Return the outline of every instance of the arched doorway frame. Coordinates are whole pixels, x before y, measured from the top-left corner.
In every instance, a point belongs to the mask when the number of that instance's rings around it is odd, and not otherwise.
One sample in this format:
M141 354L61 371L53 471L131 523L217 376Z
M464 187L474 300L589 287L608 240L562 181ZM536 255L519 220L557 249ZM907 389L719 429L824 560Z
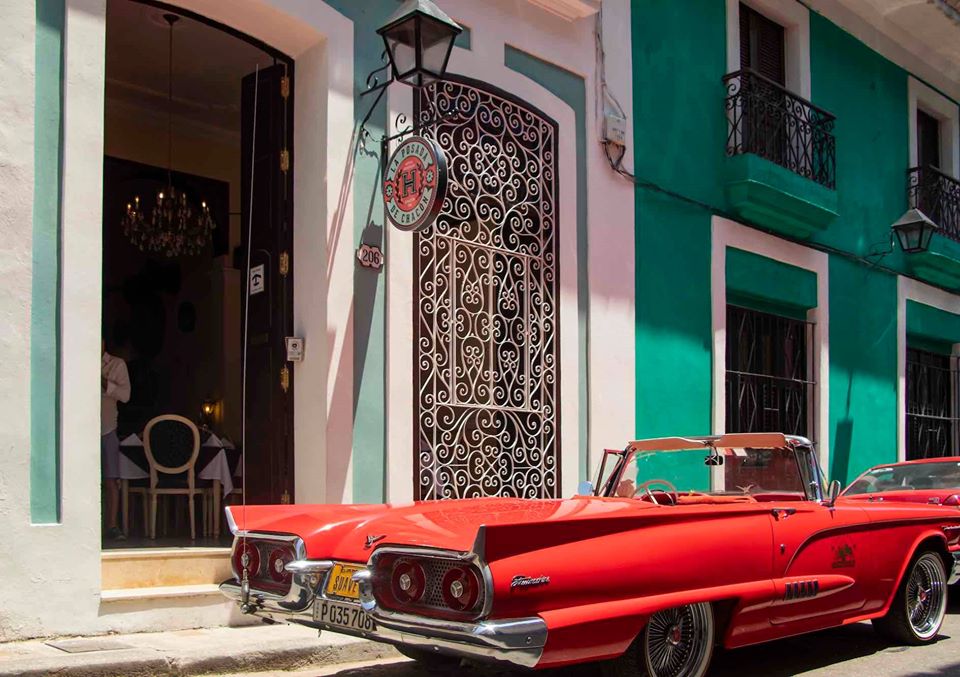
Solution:
M522 103L556 123L557 132L559 198L558 203L559 319L559 421L558 442L561 482L559 496L574 494L578 479L578 443L577 390L579 378L577 320L577 257L576 224L577 196L576 184L575 113L567 104L543 87L505 66L502 43L484 45L483 51L456 49L450 63L455 65L456 75L488 86ZM387 238L387 497L390 502L405 502L413 499L414 456L411 448L414 437L411 383L414 366L411 346L414 336L412 323L414 298L413 267L413 237L390 227ZM413 120L413 98L410 89L395 87L389 91L388 100L390 133L396 133L397 116L402 114Z

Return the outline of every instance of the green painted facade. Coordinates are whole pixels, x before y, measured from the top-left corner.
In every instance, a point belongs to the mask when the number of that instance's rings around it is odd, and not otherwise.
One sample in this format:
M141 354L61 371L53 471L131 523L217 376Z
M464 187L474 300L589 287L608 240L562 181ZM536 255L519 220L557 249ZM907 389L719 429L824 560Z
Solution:
M804 320L808 310L817 306L817 276L811 271L770 259L754 253L734 248L728 247L726 253L725 277L727 303Z
M60 218L62 163L62 95L65 0L43 0L36 3L36 62L34 156L35 165L34 192L30 351L31 420L30 479L31 521L38 524L53 523L60 521L60 337Z
M712 375L711 278L711 217L721 216L828 253L828 304L829 330L829 475L846 483L867 466L897 459L897 275L906 275L951 288L947 273L939 277L891 245L890 225L907 209L908 129L908 73L814 11L810 12L811 102L836 116L836 190L831 190L755 156L726 157L726 8L725 0L634 0L632 7L636 197L636 432L639 437L669 434L703 434L711 431ZM751 253L727 249L726 281L728 302L802 319L816 304L817 276ZM957 341L960 317L911 304L907 314L911 344L922 336L943 348ZM949 249L931 264L941 270L960 264L960 253Z

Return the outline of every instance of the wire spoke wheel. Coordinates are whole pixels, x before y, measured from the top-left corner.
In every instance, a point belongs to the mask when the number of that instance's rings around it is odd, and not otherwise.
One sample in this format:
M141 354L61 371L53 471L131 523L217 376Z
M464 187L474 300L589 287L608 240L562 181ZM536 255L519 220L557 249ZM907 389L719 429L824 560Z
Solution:
M646 670L649 677L701 677L706 671L712 651L714 635L713 614L709 604L701 603L660 611L650 617L644 635L642 649Z
M943 557L938 551L925 550L916 554L898 587L893 601L886 615L873 620L874 627L883 639L895 643L909 645L919 645L933 643L939 634L946 611L947 599L947 580Z
M926 553L915 562L907 581L905 598L907 617L914 633L921 639L933 637L939 630L946 610L946 583L944 571L939 555L932 553Z

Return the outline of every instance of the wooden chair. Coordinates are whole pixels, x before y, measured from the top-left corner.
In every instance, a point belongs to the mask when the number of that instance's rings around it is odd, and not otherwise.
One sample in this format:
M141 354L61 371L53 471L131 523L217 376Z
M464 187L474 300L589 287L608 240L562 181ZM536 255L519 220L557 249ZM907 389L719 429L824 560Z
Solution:
M149 515L145 514L145 520L148 524L148 538L156 539L157 496L162 495L182 495L187 497L192 541L196 539L195 508L195 496L204 494L204 490L196 487L195 466L200 452L200 437L198 428L193 422L182 416L169 414L155 417L148 422L143 433L144 447L150 473L148 486L128 488L130 493L142 493L146 504L149 497Z

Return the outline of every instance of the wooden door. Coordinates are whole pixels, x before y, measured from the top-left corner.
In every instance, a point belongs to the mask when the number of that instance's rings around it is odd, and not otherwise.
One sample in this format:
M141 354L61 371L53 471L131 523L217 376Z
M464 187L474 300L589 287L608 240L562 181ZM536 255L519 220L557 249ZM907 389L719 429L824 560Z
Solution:
M279 64L244 77L242 84L242 228L242 243L239 266L243 270L242 305L249 289L249 320L247 324L246 385L245 491L248 504L292 502L294 486L293 441L293 375L291 365L286 362L285 337L292 334L293 320L292 183L292 65ZM248 246L250 268L246 268Z

